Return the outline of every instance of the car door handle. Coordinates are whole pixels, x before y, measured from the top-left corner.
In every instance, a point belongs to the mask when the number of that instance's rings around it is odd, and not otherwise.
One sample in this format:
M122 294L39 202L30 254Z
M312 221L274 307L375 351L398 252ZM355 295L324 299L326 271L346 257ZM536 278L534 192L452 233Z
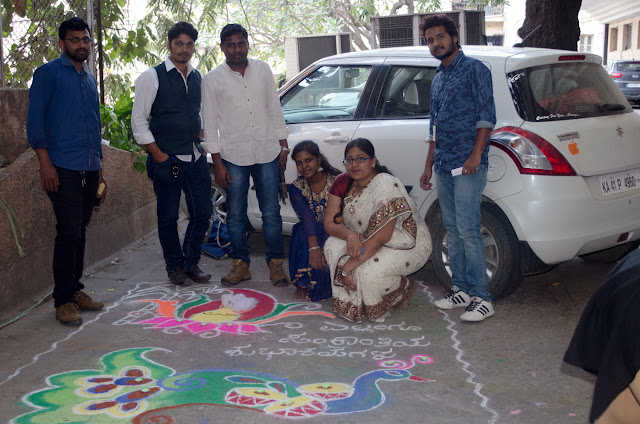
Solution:
M349 136L344 136L337 134L336 135L332 135L325 138L324 137L324 142L331 143L342 143L349 142L350 140Z

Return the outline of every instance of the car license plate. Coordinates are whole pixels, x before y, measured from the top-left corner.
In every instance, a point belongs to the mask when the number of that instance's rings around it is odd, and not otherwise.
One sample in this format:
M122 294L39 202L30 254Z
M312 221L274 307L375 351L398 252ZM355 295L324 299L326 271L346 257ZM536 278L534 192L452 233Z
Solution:
M619 172L598 177L599 179L603 196L607 196L625 192L640 188L640 168L632 170Z
M629 88L640 88L640 83L628 83L627 86Z

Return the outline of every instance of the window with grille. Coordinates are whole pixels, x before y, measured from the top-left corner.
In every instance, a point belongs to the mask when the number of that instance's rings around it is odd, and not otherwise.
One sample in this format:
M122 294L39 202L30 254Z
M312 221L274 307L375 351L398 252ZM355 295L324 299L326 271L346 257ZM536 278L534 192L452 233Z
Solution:
M625 24L623 27L623 40L622 50L626 50L631 49L632 24Z
M618 28L611 28L610 31L610 42L609 51L612 52L617 50L618 32Z
M591 52L593 35L582 35L580 36L579 49L577 49L581 52Z

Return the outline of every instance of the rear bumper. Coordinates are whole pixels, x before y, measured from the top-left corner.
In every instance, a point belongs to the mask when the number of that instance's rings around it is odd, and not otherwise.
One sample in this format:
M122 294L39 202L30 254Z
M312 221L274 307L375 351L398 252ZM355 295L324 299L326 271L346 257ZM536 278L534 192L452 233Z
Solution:
M510 220L519 239L527 242L533 251L544 263L551 264L566 261L580 255L602 250L640 238L640 190L633 191L599 199L590 190L584 177L531 176L522 175L524 189L518 193L495 201L502 209ZM627 239L623 242L617 242L621 235L629 232Z

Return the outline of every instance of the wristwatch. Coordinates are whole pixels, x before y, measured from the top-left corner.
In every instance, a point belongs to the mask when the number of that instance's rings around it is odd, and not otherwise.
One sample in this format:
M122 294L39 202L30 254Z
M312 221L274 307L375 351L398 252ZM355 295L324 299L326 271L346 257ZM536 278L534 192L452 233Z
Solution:
M352 271L345 271L344 269L341 271L341 275L344 277L348 276L352 274Z
M288 153L290 152L290 148L289 147L281 146L281 151L284 151Z

